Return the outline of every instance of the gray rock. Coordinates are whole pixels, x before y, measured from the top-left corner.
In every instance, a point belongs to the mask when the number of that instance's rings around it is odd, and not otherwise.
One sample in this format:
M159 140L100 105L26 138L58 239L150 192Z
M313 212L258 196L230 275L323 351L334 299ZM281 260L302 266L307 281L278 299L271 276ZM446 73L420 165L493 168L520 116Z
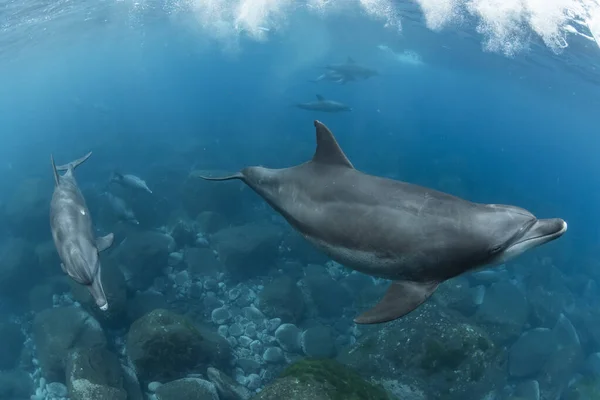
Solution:
M262 384L262 380L258 374L250 374L247 379L247 386L249 390L251 390L255 391L260 388Z
M262 324L262 323L266 318L264 314L258 309L254 307L250 306L248 307L244 307L242 310L244 315L248 320L252 321L257 324Z
M128 234L127 239L114 249L111 255L121 267L124 273L127 284L132 290L144 290L151 286L155 278L162 274L162 270L168 263L172 238L162 233L151 231L135 231Z
M302 331L293 324L282 324L275 332L275 337L280 347L287 352L291 352L296 353L301 350L300 339Z
M326 269L319 265L310 265L306 268L305 275L306 273L305 282L314 304L318 311L320 316L327 318L339 318L343 312L343 308L351 305L354 300L347 289L328 274Z
M520 383L516 388L515 391L515 396L520 399L525 400L540 400L540 389L538 381L534 380L531 380Z
M159 400L219 400L219 398L215 387L211 382L196 378L184 378L164 384L156 389L156 399Z
M62 383L58 382L51 382L46 385L47 394L56 397L66 397L68 394L68 390L66 386Z
M67 383L71 400L102 400L106 399L117 400L127 400L127 393L123 387L123 377L121 368L117 356L104 348L79 348L69 354L67 365Z
M77 348L104 348L106 344L106 339L99 323L90 315L80 308L74 307L60 307L45 310L37 314L33 322L33 337L37 348L37 352L43 376L50 382L65 382L65 370L68 353Z
M240 358L236 360L237 367L238 366L247 374L252 373L259 372L261 367L260 363L252 359L244 358Z
M281 363L285 361L284 357L283 352L279 347L270 347L265 350L265 351L263 355L263 358L265 362L274 363Z
M281 232L279 228L271 224L263 223L251 223L245 225L223 229L211 236L212 242L219 255L221 261L232 279L238 280L242 280L256 276L266 274L271 266L274 265L278 257L278 246L281 240Z
M266 285L259 295L259 307L268 318L279 318L284 322L296 323L302 319L305 309L305 305L304 298L300 290L292 279L286 276L283 276L275 279Z
M127 353L137 372L138 376L143 382L156 381L163 381L184 376L197 368L201 368L209 363L220 365L228 363L230 356L230 349L223 338L215 333L209 333L201 330L185 317L166 310L159 309L153 311L132 324L127 337Z
M215 368L209 367L207 371L207 377L215 386L219 395L220 400L249 400L253 394L248 389L238 383L221 371Z
M425 399L449 399L448 393L453 393L452 399L482 399L489 394L491 387L504 387L506 378L505 353L498 350L485 331L457 312L449 310L432 301L428 301L406 316L385 324L361 327L362 334L354 344L343 349L337 359L364 377L378 376L382 380L396 380L398 384L414 388L415 393L422 392Z
M227 322L231 317L231 315L227 307L220 307L215 309L214 309L211 314L211 318L214 323L218 325L221 325Z
M247 337L248 336L240 336L238 339L238 341L239 345L246 348L249 347L252 342L252 339Z
M244 331L242 326L238 323L233 323L229 328L229 334L234 337L240 337L243 333Z
M244 332L245 336L246 336L253 339L254 337L255 339L257 335L256 324L252 322L251 322L244 328Z
M529 309L527 300L522 290L517 287L509 281L501 281L494 284L487 290L483 302L475 314L476 318L482 325L486 327L493 340L500 344L505 344L515 339L520 335L527 320Z
M336 352L335 344L330 329L324 326L316 326L305 330L301 337L301 345L304 352L307 356L315 358L328 358L334 356Z
M185 261L188 267L189 272L192 277L198 279L205 279L208 277L215 279L219 273L223 272L224 268L220 261L216 257L213 251L208 248L199 248L193 247L185 250Z
M152 291L137 293L133 298L128 301L127 306L127 313L128 321L132 322L138 319L156 309L168 309L169 307L166 299L164 295L160 293Z
M523 333L510 349L509 356L509 372L512 377L525 377L533 375L539 372L552 354L557 350L557 341L551 330L544 328L536 328Z

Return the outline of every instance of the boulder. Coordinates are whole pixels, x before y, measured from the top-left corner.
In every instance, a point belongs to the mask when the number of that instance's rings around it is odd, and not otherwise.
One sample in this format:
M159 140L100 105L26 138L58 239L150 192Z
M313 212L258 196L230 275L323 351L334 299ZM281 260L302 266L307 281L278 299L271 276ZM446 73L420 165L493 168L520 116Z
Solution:
M37 349L38 357L43 376L50 382L65 382L65 369L69 353L77 348L106 347L106 338L99 323L90 315L82 309L77 307L58 307L45 310L36 315L33 322L33 336Z
M266 275L275 264L278 257L278 250L281 239L281 231L277 226L267 223L252 223L244 225L223 229L211 236L211 243L218 253L220 259L229 274L231 279L239 281L261 275Z
M162 309L157 309L143 316L131 325L127 338L127 353L137 372L138 376L142 382L163 381L181 378L192 372L200 370L204 371L208 364L227 367L230 355L229 346L225 339L216 334L212 335L202 331L187 318L172 312Z

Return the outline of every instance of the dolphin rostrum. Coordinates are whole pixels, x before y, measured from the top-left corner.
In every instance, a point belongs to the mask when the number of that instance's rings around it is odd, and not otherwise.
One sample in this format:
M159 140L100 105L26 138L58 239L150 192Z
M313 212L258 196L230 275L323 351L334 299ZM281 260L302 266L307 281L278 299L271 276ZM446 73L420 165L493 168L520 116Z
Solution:
M108 304L101 280L101 265L98 253L112 246L113 238L113 233L96 239L93 234L91 217L84 198L78 186L73 173L74 169L90 157L91 152L83 157L63 166L56 166L51 155L51 160L55 182L55 186L50 206L50 223L53 239L61 261L62 270L78 283L87 286L98 307L104 311L108 309ZM58 171L67 171L63 176L58 175Z
M296 107L307 110L316 111L329 112L333 113L335 112L352 111L352 108L347 105L340 102L335 101L331 100L326 100L323 96L316 94L317 101L296 104Z
M327 127L319 121L315 121L317 146L312 160L290 168L272 169L257 166L247 167L233 175L219 178L203 177L208 180L223 180L238 179L247 184L307 239L336 261L359 272L393 281L381 301L374 307L355 318L355 322L364 324L387 322L401 317L412 311L429 298L441 282L485 265L502 263L532 248L542 245L559 237L568 229L563 219L538 219L528 211L514 206L474 203L442 192L408 183L365 174L354 168Z
M151 194L153 193L148 187L144 180L134 175L130 174L122 174L117 172L113 172L112 176L110 181L117 183L125 187L129 187L129 188L143 191L147 192Z

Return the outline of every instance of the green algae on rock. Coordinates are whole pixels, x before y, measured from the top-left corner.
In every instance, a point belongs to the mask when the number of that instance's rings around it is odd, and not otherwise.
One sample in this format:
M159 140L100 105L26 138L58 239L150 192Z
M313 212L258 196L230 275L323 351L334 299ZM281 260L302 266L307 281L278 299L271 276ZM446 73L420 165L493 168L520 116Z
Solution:
M326 359L313 360L309 359L304 359L286 368L279 378L252 399L257 400L302 400L306 399L317 400L395 400L381 388L366 381L353 371L334 360Z

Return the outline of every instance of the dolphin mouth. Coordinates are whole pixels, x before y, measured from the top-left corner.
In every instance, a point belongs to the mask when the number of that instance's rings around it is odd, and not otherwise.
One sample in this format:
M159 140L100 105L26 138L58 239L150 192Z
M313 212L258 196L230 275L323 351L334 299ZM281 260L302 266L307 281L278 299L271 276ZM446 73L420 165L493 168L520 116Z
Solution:
M528 230L524 234L513 246L516 245L531 247L535 247L556 239L563 235L567 230L567 222L559 218L553 218L551 219L544 219L536 220Z

